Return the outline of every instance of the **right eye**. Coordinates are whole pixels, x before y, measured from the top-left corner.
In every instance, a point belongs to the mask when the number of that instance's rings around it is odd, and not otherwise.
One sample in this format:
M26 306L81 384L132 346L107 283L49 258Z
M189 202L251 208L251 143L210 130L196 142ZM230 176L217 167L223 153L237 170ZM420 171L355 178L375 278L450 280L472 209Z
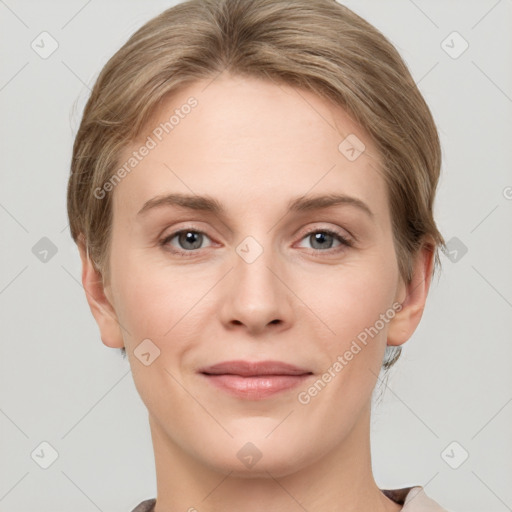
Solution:
M205 233L197 229L191 227L176 231L162 239L159 244L174 253L184 256L189 256L193 254L186 254L188 253L193 253L200 249L204 240L204 237L209 238ZM177 247L171 243L176 238L179 247Z

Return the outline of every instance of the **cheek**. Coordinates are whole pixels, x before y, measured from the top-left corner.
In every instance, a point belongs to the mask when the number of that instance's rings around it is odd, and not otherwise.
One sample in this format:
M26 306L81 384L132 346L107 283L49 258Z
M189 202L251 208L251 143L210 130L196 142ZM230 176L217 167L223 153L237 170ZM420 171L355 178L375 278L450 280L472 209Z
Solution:
M156 264L152 264L140 256L127 254L121 264L116 267L116 287L118 300L116 310L120 322L130 333L123 332L125 343L133 351L142 340L149 339L159 348L162 356L161 361L182 357L184 352L191 350L198 341L200 333L197 332L201 320L198 316L204 315L204 302L200 300L212 286L204 276L199 277Z
M321 317L334 333L333 337L339 342L346 343L356 337L367 328L373 326L380 317L384 313L391 307L394 294L394 271L376 264L364 267L340 268L338 273L334 274L321 294L316 294L316 306L322 313Z
M382 257L366 260L367 264L341 268L334 272L331 279L325 283L322 293L310 294L312 302L311 307L331 330L323 329L324 335L318 336L319 330L314 329L318 352L323 353L324 366L319 377L325 384L320 382L305 390L301 398L307 401L310 413L314 411L318 418L331 417L333 422L338 424L339 429L349 428L346 418L355 418L360 410L370 399L382 362L386 345L387 324L381 320L381 315L389 312L392 304L394 287L393 280L395 275L391 265L387 268L380 263Z
M181 299L180 284L164 277L154 266L149 264L128 251L124 252L125 257L115 259L116 253L123 252L113 248L112 252L113 260L112 282L116 291L116 312L120 322L129 331L129 335L124 331L125 340L130 344L138 344L143 339L148 338L154 340L158 346L163 334L169 331L176 322L181 309L180 305Z

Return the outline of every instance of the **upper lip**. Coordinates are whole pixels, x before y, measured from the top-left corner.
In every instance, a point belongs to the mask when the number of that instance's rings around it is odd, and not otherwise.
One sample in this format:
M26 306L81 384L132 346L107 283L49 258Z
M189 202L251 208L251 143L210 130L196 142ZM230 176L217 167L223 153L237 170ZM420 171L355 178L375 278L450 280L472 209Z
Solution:
M199 369L200 373L215 375L227 374L238 375L246 377L252 376L271 375L300 375L313 373L309 370L279 361L272 361L272 360L253 362L240 360L232 360L219 363Z

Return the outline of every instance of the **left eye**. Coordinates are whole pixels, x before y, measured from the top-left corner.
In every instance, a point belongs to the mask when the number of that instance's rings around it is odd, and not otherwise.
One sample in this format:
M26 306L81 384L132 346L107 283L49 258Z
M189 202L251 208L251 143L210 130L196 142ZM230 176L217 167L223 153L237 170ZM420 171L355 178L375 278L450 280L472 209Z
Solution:
M328 230L315 230L311 231L304 236L302 240L309 239L313 245L313 250L331 249L332 247L333 239L338 240L340 246L351 246L351 242L340 234L334 231ZM318 247L314 247L316 245Z

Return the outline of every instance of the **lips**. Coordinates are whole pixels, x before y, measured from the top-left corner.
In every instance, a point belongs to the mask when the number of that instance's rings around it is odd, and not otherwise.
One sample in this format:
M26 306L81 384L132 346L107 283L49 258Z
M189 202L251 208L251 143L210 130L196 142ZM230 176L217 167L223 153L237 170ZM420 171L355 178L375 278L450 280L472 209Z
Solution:
M258 362L236 361L227 361L198 370L202 373L212 375L230 374L246 377L277 375L296 375L312 374L309 370L286 363L278 361L264 361Z
M263 361L259 362L237 361L227 361L200 369L199 373L210 384L238 398L254 400L261 400L281 392L294 388L314 374L309 370L279 361Z

